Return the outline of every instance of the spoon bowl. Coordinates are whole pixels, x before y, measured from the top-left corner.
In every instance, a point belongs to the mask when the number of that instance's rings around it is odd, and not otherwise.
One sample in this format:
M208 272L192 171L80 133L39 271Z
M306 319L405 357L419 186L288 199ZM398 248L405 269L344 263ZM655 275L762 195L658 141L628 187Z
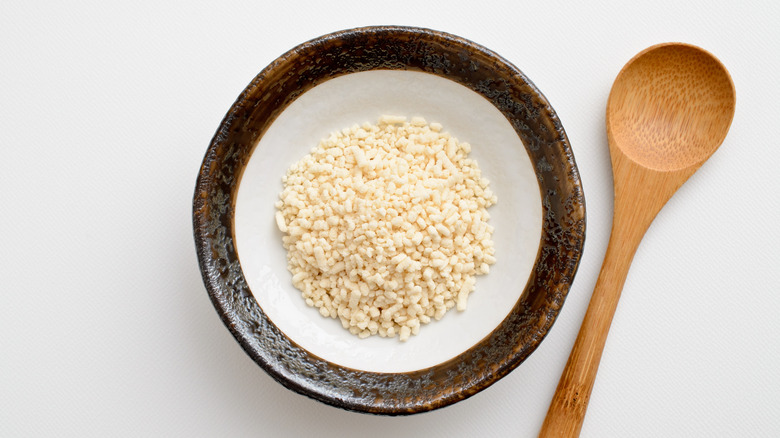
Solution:
M709 53L697 47L679 43L656 45L640 53L628 62L615 80L607 105L607 131L611 147L618 147L630 159L643 167L663 171L672 171L701 164L715 151L725 138L734 113L735 89L729 74L723 65Z
M601 270L580 330L543 424L540 437L575 437L579 435L609 330L634 254L646 231L660 210L675 192L718 148L725 138L734 115L736 99L734 85L727 70L714 56L702 49L687 44L671 43L650 47L632 58L617 76L607 104L607 131L613 171L614 191L614 206L612 230Z

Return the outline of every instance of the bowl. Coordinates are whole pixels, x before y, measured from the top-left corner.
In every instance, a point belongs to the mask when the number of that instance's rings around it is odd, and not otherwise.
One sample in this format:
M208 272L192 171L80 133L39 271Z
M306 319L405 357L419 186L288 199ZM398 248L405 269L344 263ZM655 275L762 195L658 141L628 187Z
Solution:
M248 355L275 380L294 391L339 408L375 414L402 415L432 410L460 401L490 386L522 363L538 346L552 326L564 302L579 265L585 234L585 204L578 171L564 128L546 98L515 66L482 46L448 33L412 27L382 26L344 30L300 44L271 63L242 92L221 123L206 152L197 181L193 203L194 235L200 268L208 294L221 319ZM375 122L384 114L424 117L472 146L472 152L499 201L490 210L497 261L488 275L479 277L465 312L449 311L443 319L426 325L406 342L375 336L362 340L344 330L338 320L324 318L306 304L292 285L280 233L274 223L274 204L282 188L281 177L288 168L331 132L363 122Z

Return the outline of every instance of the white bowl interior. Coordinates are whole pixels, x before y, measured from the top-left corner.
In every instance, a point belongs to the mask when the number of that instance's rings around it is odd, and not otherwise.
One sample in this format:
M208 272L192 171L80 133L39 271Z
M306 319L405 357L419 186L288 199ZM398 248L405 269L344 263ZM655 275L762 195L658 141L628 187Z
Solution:
M403 71L376 70L345 75L320 84L302 95L283 111L260 140L245 169L238 191L235 212L235 241L243 272L250 288L260 306L275 325L298 345L328 361L355 369L378 372L407 372L432 366L457 356L484 338L506 317L522 293L533 267L541 238L542 210L539 188L533 167L522 143L506 118L482 96L455 82L427 73ZM402 343L396 338L370 337L362 340L341 327L340 320L321 317L317 309L306 305L299 291L292 285L281 233L274 223L275 204L282 189L281 178L287 170L333 131L365 122L375 123L384 114L424 117L428 122L438 122L455 137L472 145L471 157L475 158L498 198L498 203L490 208L497 262L488 274L477 277L476 289L469 297L467 311L450 310L441 320L422 326L419 334Z

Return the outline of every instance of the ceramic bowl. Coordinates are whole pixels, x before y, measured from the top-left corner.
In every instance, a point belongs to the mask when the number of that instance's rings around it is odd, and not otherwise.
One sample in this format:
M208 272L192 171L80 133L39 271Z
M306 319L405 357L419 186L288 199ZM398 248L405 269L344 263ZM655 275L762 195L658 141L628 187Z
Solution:
M208 294L222 320L244 350L268 374L289 389L339 408L378 414L400 415L432 410L462 400L492 385L524 361L538 346L554 323L577 271L585 235L585 204L577 167L563 127L546 98L515 66L482 46L453 35L420 28L380 26L341 31L306 42L279 57L249 84L225 116L208 148L197 181L193 204L194 233L200 267ZM488 275L479 277L465 312L449 311L442 320L429 323L406 342L375 336L362 340L344 330L338 320L321 317L316 309L308 307L291 283L280 233L274 223L274 204L282 188L281 178L285 171L331 132L363 122L375 122L384 114L425 117L428 121L441 123L453 136L472 145L472 153L499 200L490 210L497 261Z

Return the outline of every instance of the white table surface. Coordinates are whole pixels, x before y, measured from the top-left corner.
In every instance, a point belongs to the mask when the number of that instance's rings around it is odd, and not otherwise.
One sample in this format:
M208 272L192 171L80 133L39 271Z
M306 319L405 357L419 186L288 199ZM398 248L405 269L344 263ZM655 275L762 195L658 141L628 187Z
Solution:
M420 2L213 2L45 2L5 0L0 7L0 274L0 436L252 436L387 437L536 436L584 313L607 245L612 205L612 184L604 124L605 100L617 72L636 52L661 41L684 41L709 49L729 68L739 101L730 133L719 151L672 199L649 230L635 258L607 344L582 434L587 437L780 436L780 226L778 121L780 117L780 3L723 1L589 2ZM536 352L510 375L474 397L441 410L409 417L378 417L338 410L288 391L267 376L239 347L215 313L199 275L192 236L191 197L202 156L221 118L242 89L268 62L299 43L331 31L374 24L416 25L453 33L487 46L517 65L547 96L565 126L580 170L587 202L587 242L578 275L556 324Z

